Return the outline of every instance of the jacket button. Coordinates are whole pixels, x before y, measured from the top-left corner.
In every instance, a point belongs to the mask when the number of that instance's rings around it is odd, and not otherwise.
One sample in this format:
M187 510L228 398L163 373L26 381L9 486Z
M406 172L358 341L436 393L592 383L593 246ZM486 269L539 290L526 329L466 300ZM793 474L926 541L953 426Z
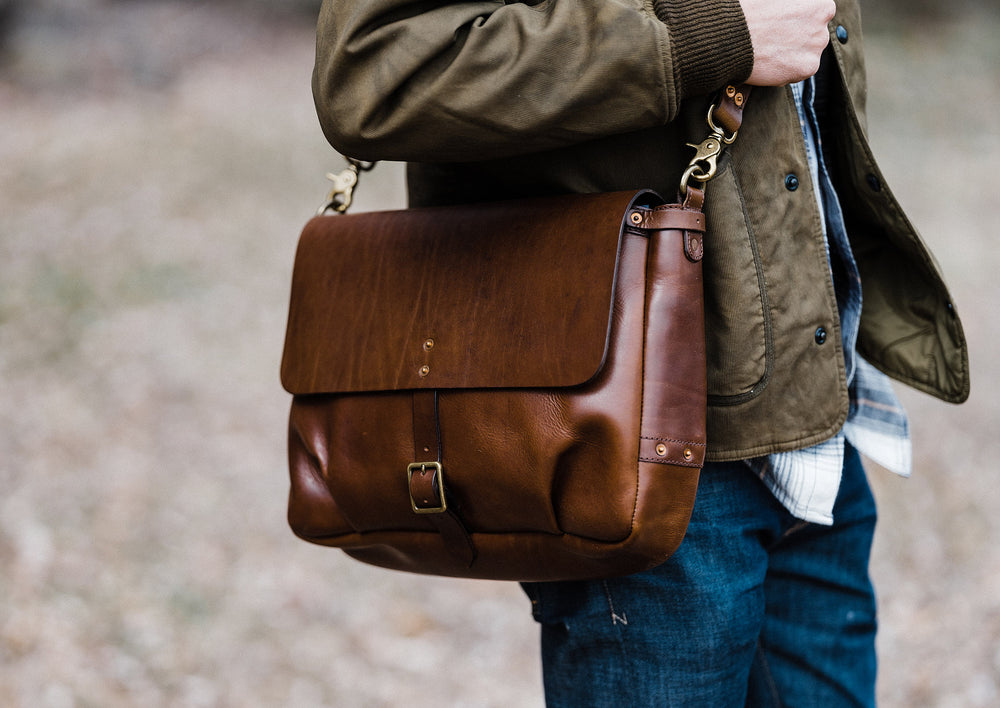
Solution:
M846 28L842 25L838 25L835 32L838 40L841 44L846 44L848 40L848 32Z
M793 173L787 175L784 182L785 186L788 191L796 191L799 186L799 180L797 176Z
M875 192L880 192L882 187L881 183L879 179L875 174L869 174L866 176L866 180L871 190Z
M823 327L818 327L815 332L814 335L815 342L820 345L824 344L827 339L827 330Z

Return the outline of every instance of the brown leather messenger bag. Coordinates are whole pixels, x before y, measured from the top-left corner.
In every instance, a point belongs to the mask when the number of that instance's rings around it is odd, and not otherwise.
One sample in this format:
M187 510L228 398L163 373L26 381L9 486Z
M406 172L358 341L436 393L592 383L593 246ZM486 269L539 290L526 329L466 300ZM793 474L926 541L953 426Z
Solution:
M604 577L648 569L666 560L681 543L691 512L705 453L706 377L702 272L705 225L702 190L688 182L710 180L723 147L736 139L748 88L730 86L708 112L710 131L682 179L680 202L668 203L651 191L560 196L473 205L355 214L317 215L303 229L295 261L281 379L292 400L289 429L290 496L287 516L294 533L307 541L341 548L357 560L393 569L441 575L516 580L557 580ZM323 210L346 211L361 163L353 163Z

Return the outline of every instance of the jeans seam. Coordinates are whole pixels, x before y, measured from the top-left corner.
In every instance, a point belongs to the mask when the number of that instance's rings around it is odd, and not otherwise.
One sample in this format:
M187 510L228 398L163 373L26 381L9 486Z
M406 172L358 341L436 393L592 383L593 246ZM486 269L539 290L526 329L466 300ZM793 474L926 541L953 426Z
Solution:
M628 626L628 620L627 616L624 612L620 615L616 612L610 589L607 580L603 580L602 584L611 615L612 623L615 626L619 625Z
M765 681L771 700L771 706L774 708L780 708L782 704L777 685L771 672L762 641L758 640L756 652L759 660L760 673Z
M638 673L640 670L631 659L625 635L625 629L630 624L625 612L618 613L615 607L609 583L607 580L601 580L602 587L611 617L612 625L617 641L622 660L622 665L630 683L637 685L643 683L643 677ZM626 687L622 686L623 692Z

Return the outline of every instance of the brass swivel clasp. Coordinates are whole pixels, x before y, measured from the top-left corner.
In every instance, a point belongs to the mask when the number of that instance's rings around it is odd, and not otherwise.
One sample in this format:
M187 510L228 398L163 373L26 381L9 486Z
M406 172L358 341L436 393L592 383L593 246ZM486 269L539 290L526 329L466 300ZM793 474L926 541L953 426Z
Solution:
M326 178L332 182L333 186L326 199L317 211L317 215L323 215L331 211L340 214L346 213L353 201L353 192L359 180L360 173L372 169L374 162L364 162L350 158L346 158L349 164L347 168L338 174L327 173Z
M713 104L708 109L707 122L711 132L700 144L688 143L688 147L694 148L696 153L681 177L680 190L682 195L686 195L688 184L691 179L704 183L713 178L718 171L718 160L725 147L733 143L736 139L738 131L734 131L731 135L726 135L724 130L715 124L713 115L717 105Z

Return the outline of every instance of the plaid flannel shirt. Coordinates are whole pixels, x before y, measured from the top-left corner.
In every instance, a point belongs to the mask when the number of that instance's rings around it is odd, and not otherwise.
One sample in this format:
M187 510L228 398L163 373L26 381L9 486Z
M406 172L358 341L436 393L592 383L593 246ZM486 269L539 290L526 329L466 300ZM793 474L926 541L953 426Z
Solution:
M808 448L751 459L746 462L761 478L779 501L795 516L806 521L827 525L833 523L833 507L838 492L846 444L850 444L863 455L902 476L910 476L912 457L907 417L893 390L889 379L857 354L856 349L862 302L861 281L848 238L840 205L824 161L818 122L813 104L815 81L811 79L792 86L806 147L812 181L823 218L828 258L833 276L839 312L850 399L849 415L844 426L833 438Z

